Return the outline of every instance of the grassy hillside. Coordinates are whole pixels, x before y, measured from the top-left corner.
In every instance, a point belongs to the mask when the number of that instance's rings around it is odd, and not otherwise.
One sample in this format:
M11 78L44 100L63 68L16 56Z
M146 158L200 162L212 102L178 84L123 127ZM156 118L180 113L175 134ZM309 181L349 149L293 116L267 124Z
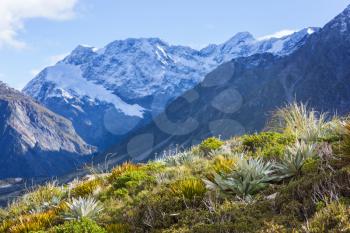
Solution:
M304 105L292 104L284 109L278 110L267 127L267 131L252 135L245 135L223 142L216 138L209 138L196 147L144 164L126 163L114 168L110 173L95 173L83 180L73 182L61 187L51 183L26 194L1 211L0 216L1 221L0 232L51 232L55 233L150 232L179 233L200 232L258 232L262 233L287 232L350 232L350 120L335 118L330 119L326 115L307 110Z

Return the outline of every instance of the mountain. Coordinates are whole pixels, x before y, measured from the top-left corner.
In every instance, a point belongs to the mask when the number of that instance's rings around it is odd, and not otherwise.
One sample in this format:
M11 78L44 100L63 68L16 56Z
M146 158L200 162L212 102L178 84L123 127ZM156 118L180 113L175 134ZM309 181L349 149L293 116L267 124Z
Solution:
M318 28L308 28L282 38L270 38L262 40L255 39L251 34L245 32L239 33L223 44L217 45L211 45L199 51L183 46L172 46L156 38L144 39L131 39L115 41L100 49L83 46L79 46L67 57L52 67L47 67L24 88L23 92L31 96L51 110L71 120L78 134L88 143L96 146L101 150L120 140L134 130L143 126L162 111L167 103L191 88L203 80L204 76L219 65L236 57L249 56L253 54L269 52L279 56L285 56L292 53L300 47L311 34L318 30Z
M125 140L108 150L120 156L124 155L136 161L145 160L170 147L188 147L199 142L203 139L214 135L225 139L232 136L262 130L272 112L277 108L295 100L303 102L316 109L322 111L335 112L340 115L347 114L350 109L350 6L339 15L321 29L311 35L300 48L290 55L282 57L267 53L238 58L223 64L207 75L202 82L169 104L164 111L147 126L135 132Z
M84 157L88 157L97 149L85 143L76 133L70 121L50 111L22 93L8 87L8 86L0 82L0 165L0 178L11 177L46 177L56 175L60 175L74 169L84 161Z

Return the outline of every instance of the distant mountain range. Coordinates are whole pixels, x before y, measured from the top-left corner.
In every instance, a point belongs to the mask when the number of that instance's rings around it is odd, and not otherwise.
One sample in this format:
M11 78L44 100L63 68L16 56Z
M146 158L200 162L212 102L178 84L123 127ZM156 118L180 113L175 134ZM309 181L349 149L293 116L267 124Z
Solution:
M0 169L0 178L11 177L44 177L66 174L94 158L98 161L104 161L109 153L116 154L112 161L116 163L124 160L145 161L172 147L188 147L211 135L227 138L239 134L261 130L274 109L294 100L306 102L316 109L344 114L350 112L350 6L323 28L307 28L293 34L280 38L256 39L247 32L239 33L223 44L209 46L201 50L195 50L188 47L170 45L156 38L115 41L100 49L80 45L66 57L55 65L44 69L24 88L23 93L13 90L4 84L0 84L0 160L2 165Z
M126 159L137 161L147 160L167 149L176 147L185 148L198 143L207 137L216 136L226 139L235 135L262 130L272 112L277 108L293 101L301 101L318 110L342 115L350 113L350 6L321 29L309 36L303 45L293 53L287 56L279 56L269 53L257 54L247 57L241 57L225 63L207 75L202 82L169 104L164 111L147 126L135 132L122 142L117 144L108 151Z
M172 46L156 38L144 39L130 39L113 42L101 49L79 46L63 60L51 67L46 68L24 88L23 92L31 96L51 110L71 120L77 132L86 142L95 146L102 150L107 148L127 135L132 131L147 124L152 118L162 112L168 102L190 89L203 80L204 76L219 65L234 58L248 56L260 53L272 53L278 56L286 56L301 47L309 36L319 28L308 28L282 38L271 38L263 40L257 40L248 32L239 33L223 44L217 45L211 45L199 51L183 46Z

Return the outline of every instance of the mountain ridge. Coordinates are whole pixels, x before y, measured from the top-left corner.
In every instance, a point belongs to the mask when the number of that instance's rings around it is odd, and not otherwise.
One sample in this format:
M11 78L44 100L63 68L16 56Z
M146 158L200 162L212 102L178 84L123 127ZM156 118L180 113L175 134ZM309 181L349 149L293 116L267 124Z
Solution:
M22 90L53 111L71 120L80 136L90 144L97 146L102 150L124 137L134 130L148 123L152 118L161 113L168 102L200 82L206 74L219 65L235 57L246 56L257 53L272 52L279 56L284 56L297 50L304 42L318 28L308 28L288 36L263 40L258 40L248 33L239 33L223 44L209 46L200 50L195 50L188 47L170 45L157 38L149 38L118 40L112 42L100 49L80 45L69 55L55 65L45 69Z
M349 65L350 61L350 35L349 31L344 31L344 22L350 22L350 14L345 14L348 18L344 20L344 12L332 20L316 33L312 34L301 48L288 56L281 57L270 53L256 54L251 56L238 58L223 64L207 75L205 79L195 87L176 99L167 106L164 112L157 117L148 125L126 138L122 143L118 143L106 152L115 153L119 156L128 155L128 159L135 161L147 160L165 151L180 148L187 148L210 136L221 137L225 139L246 133L250 133L262 130L271 112L277 108L294 101L301 101L320 111L342 114L348 113L350 106L350 86L348 82L350 75ZM147 135L148 139L139 150L131 150L134 141ZM348 30L350 24L346 24Z
M9 87L3 83L0 83L0 120L1 124L0 131L0 146L1 150L0 155L1 164L0 173L0 177L4 178L9 177L36 177L41 176L45 177L62 174L74 169L85 159L96 152L96 148L85 143L76 133L70 121L56 114L42 106L29 97Z

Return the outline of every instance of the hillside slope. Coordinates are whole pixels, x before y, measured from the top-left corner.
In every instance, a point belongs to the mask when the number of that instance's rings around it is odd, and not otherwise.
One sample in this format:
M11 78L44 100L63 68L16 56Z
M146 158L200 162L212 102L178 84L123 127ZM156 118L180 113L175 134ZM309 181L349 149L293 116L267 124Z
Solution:
M1 165L0 170L0 177L38 177L42 176L46 177L63 174L74 169L84 161L84 156L87 157L95 152L95 148L85 143L76 133L70 121L50 111L30 98L0 82L0 161Z
M292 232L309 233L334 232L348 232L350 228L350 182L350 120L336 118L326 122L323 115L309 110L303 104L292 104L275 115L283 124L277 124L268 132L232 138L226 141L222 141L216 138L208 138L199 145L188 150L172 154L144 164L125 163L114 168L108 173L94 173L81 180L76 180L63 186L50 183L27 193L0 212L0 232L13 233L26 232L73 233L154 233L158 232L175 233L278 233Z

